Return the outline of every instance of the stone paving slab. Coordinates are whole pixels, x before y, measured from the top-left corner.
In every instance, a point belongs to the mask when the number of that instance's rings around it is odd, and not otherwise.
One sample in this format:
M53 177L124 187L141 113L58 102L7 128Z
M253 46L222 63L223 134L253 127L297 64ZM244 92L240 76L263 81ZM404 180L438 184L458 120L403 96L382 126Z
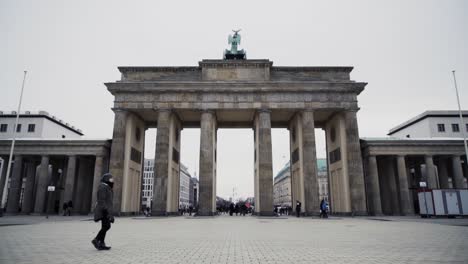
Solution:
M418 221L377 221L366 218L337 218L332 220L312 218L294 218L282 219L233 216L222 216L210 218L196 219L188 217L152 218L145 219L117 218L106 239L113 248L109 251L96 251L90 242L98 230L99 225L82 217L63 221L37 221L31 224L11 226L0 226L0 263L185 263L371 263L468 263L468 227L435 224ZM2 218L0 223L6 220Z

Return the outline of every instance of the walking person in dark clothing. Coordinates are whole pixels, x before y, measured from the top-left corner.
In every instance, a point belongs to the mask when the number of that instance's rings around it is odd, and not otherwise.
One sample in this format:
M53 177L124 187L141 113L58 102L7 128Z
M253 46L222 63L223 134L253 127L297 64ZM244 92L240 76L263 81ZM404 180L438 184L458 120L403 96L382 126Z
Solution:
M98 233L96 237L91 241L94 246L99 250L108 250L112 247L106 246L105 241L105 237L107 232L111 227L111 223L114 223L113 208L113 190L112 190L114 182L112 175L109 173L107 173L102 176L100 185L99 185L97 193L97 201L94 213L94 221L96 222L101 221L101 229Z
M301 209L301 201L300 203L297 199L296 204L296 216L299 217L300 217Z
M71 212L73 208L73 204L72 200L69 200L67 204L67 212L68 216L71 216Z
M68 208L68 206L67 202L64 202L63 205L63 216L66 216Z
M320 218L328 218L328 204L325 199L322 199L321 203L320 204Z

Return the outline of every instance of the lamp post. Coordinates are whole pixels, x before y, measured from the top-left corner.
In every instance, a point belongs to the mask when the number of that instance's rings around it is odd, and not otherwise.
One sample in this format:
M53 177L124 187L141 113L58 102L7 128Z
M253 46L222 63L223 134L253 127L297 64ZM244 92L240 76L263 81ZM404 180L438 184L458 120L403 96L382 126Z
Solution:
M16 114L15 124L13 128L13 132L12 143L10 151L9 158L7 166L7 170L5 182L3 194L1 201L1 206L2 210L5 206L6 202L6 193L8 182L8 180L10 173L12 161L14 149L15 144L17 127L19 118L19 115L21 107L23 94L25 83L27 71L24 71L24 75L22 85L18 107Z
M461 128L463 136L464 145L465 151L465 156L468 161L468 149L466 136L466 132L467 126L462 126L464 125L462 112L460 104L458 89L456 79L455 70L452 71L453 75L454 83L457 99L458 106L459 110L459 115L462 128Z

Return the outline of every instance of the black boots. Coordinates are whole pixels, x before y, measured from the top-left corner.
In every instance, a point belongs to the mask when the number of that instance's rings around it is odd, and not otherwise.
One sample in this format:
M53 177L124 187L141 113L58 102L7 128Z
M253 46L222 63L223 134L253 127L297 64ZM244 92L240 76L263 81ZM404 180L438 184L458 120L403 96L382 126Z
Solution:
M96 238L91 241L91 242L97 250L110 250L111 248L112 247L106 246L105 242L98 241Z

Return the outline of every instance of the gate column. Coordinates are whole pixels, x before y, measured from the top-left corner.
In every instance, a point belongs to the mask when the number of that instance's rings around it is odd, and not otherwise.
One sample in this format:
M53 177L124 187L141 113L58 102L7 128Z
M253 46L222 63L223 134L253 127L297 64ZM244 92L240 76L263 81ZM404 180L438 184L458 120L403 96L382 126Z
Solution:
M180 123L174 114L168 109L162 109L158 111L157 132L156 142L155 169L153 192L152 215L157 215L161 216L178 214L179 188L179 168L180 164L179 160L180 142Z
M22 185L23 165L23 155L15 155L14 159L13 168L13 172L11 178L10 186L8 194L8 198L7 203L6 212L12 214L17 214L19 211L19 203Z
M273 183L272 160L271 128L271 119L269 110L259 110L256 116L254 125L255 129L255 166L256 170L255 175L255 197L256 201L255 208L256 213L262 216L266 216L273 215Z
M215 113L210 111L204 111L201 116L200 147L199 170L199 208L198 215L214 215L216 211L216 133L216 120Z

